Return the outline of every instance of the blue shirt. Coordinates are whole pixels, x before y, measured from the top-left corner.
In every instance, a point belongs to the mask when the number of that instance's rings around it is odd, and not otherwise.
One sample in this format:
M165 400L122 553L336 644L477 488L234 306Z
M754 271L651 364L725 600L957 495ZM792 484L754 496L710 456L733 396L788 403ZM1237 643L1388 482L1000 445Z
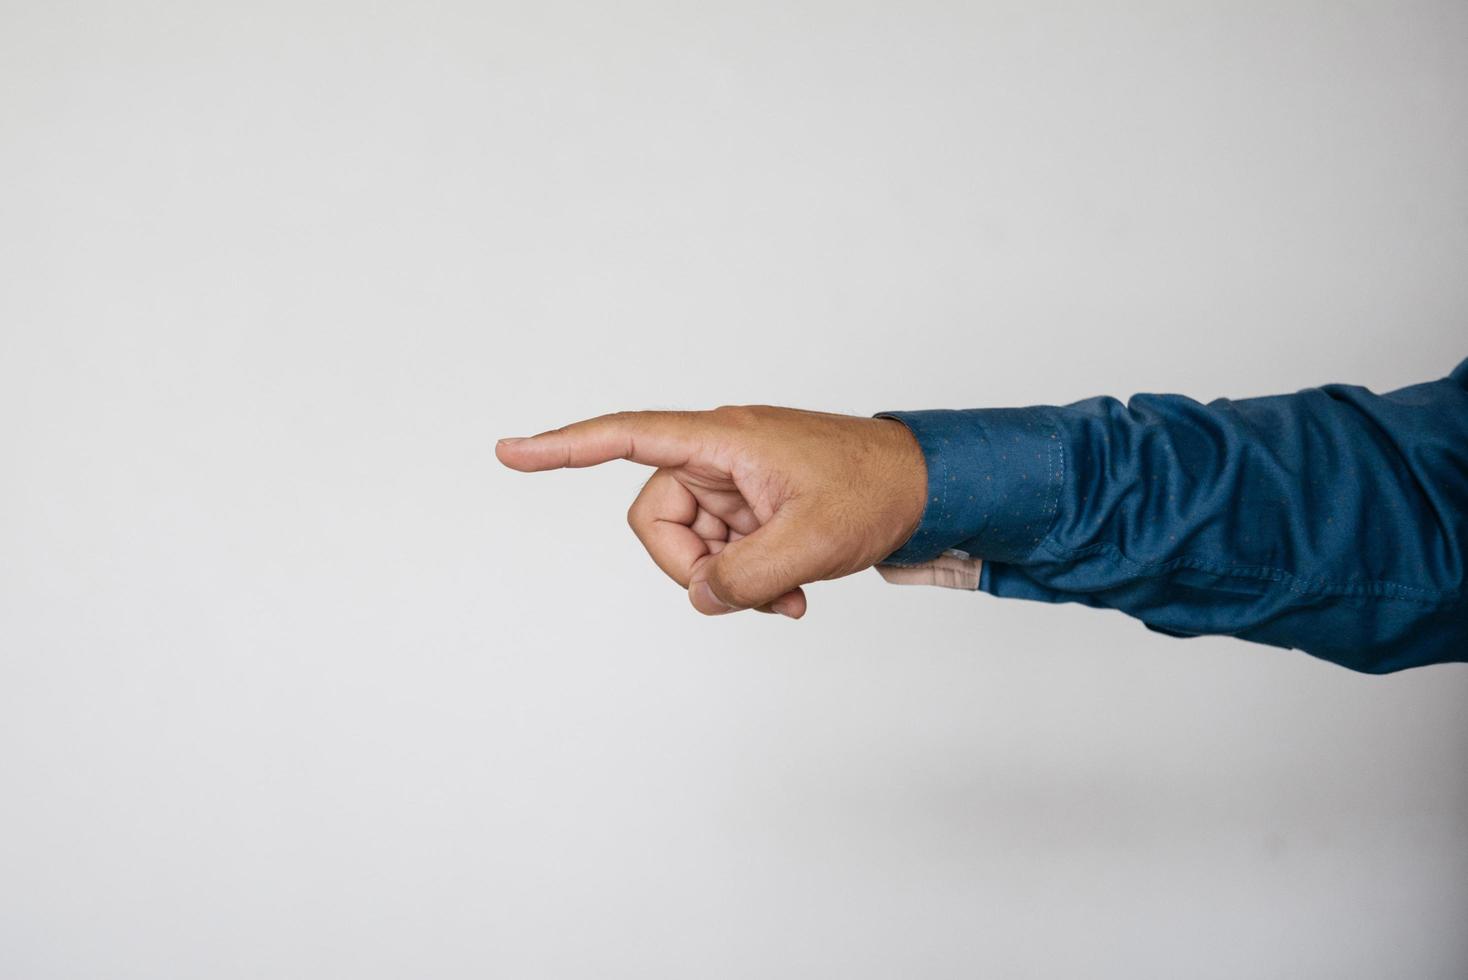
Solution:
M995 595L1117 609L1170 636L1221 634L1309 653L1355 670L1380 674L1431 663L1468 661L1468 360L1446 378L1379 395L1358 386L1333 384L1278 396L1201 403L1176 394L1138 394L1125 404L1104 396L1063 406L883 412L911 429L927 460L928 501L918 529L885 563L914 566L952 549L983 560L977 588Z

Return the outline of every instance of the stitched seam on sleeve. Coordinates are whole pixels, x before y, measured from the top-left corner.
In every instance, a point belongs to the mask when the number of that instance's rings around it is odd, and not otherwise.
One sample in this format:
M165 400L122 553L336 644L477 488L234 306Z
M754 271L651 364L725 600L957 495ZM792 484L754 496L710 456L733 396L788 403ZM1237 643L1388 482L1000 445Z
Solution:
M1275 582L1300 595L1334 595L1392 599L1424 605L1449 605L1460 601L1462 597L1458 591L1441 592L1388 581L1338 582L1327 579L1302 577L1282 569L1266 566L1230 565L1186 555L1156 563L1143 562L1126 556L1112 543L1104 542L1073 550L1061 548L1048 540L1044 545L1046 551L1056 559L1070 561L1101 554L1120 564L1154 575L1180 568L1188 568L1229 577Z

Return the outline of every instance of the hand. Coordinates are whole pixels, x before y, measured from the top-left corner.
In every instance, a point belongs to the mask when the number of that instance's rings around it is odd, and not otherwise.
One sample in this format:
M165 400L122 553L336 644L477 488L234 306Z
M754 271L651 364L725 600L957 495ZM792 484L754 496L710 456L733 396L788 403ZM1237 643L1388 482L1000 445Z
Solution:
M504 465L524 472L595 465L619 458L657 468L628 511L628 522L657 565L684 588L696 610L711 615L752 608L800 619L808 607L802 584L846 576L869 567L902 546L919 524L927 497L924 454L901 422L763 406L740 406L701 412L631 412L602 416L528 438L499 440L495 454Z

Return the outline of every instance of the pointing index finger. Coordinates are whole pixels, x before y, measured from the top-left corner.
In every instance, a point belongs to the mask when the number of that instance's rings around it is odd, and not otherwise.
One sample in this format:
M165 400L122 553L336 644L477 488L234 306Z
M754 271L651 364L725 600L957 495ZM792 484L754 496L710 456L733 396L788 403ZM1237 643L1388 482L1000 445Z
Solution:
M496 446L496 455L506 466L524 472L593 466L616 459L625 459L653 467L677 467L685 464L697 450L703 427L699 417L706 413L686 412L623 412L593 418L527 438L500 441Z

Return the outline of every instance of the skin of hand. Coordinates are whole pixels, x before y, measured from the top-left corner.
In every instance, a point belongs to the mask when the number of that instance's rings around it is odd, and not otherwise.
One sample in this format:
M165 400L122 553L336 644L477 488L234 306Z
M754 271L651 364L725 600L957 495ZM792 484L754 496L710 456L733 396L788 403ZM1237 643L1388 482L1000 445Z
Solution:
M924 457L912 433L899 421L763 406L726 406L706 412L616 412L529 437L500 439L495 454L506 467L525 472L590 466L621 458L656 468L627 513L629 524L656 564L683 588L698 611L711 616L749 608L799 619L808 608L803 584L846 576L870 567L900 547L918 527L928 491Z

